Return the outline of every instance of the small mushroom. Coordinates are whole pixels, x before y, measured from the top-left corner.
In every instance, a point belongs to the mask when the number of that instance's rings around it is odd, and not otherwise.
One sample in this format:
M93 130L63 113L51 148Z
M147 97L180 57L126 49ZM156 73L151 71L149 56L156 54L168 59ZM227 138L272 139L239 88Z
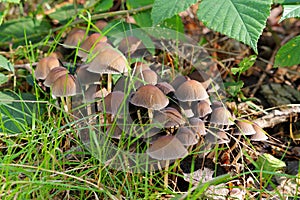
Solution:
M95 24L95 25L98 29L103 30L104 28L107 24L108 23L104 20L98 20Z
M184 146L189 146L194 145L198 143L199 139L198 135L193 132L193 131L186 127L180 127L177 131L175 135Z
M182 75L177 75L179 76L176 76L174 80L170 83L173 87L175 90L186 81L191 79L189 79L189 78Z
M45 80L51 70L52 69L60 66L59 60L55 57L47 57L43 58L39 61L35 70L35 78L38 80Z
M160 110L168 105L169 101L167 97L155 86L150 84L146 84L148 85L141 86L137 91L132 97L130 101L133 105L141 107L146 108L148 109L148 113L150 122L152 121L153 117L153 110Z
M69 33L66 38L63 45L64 45L65 48L76 48L81 42L84 39L85 35L85 31L81 29L77 28L73 28Z
M143 70L140 74L139 72L136 76L133 77L134 81L135 88L137 88L137 89L141 86L146 84L150 84L154 85L157 84L158 78L157 74L153 71L150 69L145 69L147 70Z
M159 138L155 141L152 144L148 149L147 152L148 155L153 158L159 160L172 160L185 157L188 153L187 149L186 149L180 141L176 137L171 135L166 135L168 136L163 136Z
M84 65L77 68L75 73L79 83L82 86L93 84L94 84L100 81L99 75L89 71L86 69L90 66L86 65Z
M213 131L208 131L207 135L205 137L206 141L207 141L212 144L220 144L229 143L230 141L229 137L227 135L228 133L224 131L219 131L216 133L211 132Z
M111 48L106 48L106 49L102 51L88 64L89 66L87 70L94 73L107 74L108 74L107 87L108 92L111 92L112 78L111 74L116 74L127 73L128 71L128 64L126 59L123 54L118 51L118 50Z
M233 135L254 135L256 132L253 126L253 123L247 120L243 119L242 119L238 121L237 120L236 125L237 127L235 129Z
M171 107L167 107L160 111L157 111L154 113L153 124L162 124L164 128L167 128L178 127L184 124L185 122L184 118L183 117L176 109Z
M124 38L120 41L118 49L127 57L135 58L138 57L143 56L145 53L146 48L143 44L141 40L133 36L129 36ZM141 51L143 52L138 52Z
M70 74L67 74L60 77L53 83L51 87L52 89L52 96L56 97L60 97L63 103L64 108L68 113L71 109L71 101L70 97L76 95L78 90L78 85L77 81L74 76ZM64 101L64 97L66 97L66 102Z
M233 121L233 117L229 111L224 107L218 107L214 109L211 114L210 123L219 126L221 126L222 129L224 125L229 127L229 126L234 124Z
M114 119L114 116L119 115L123 116L125 114L120 112L122 112L124 107L126 106L125 97L124 93L120 91L113 91L106 96L105 95L103 103L100 106L100 111L111 115L111 120L110 118L111 122L113 117Z
M250 140L255 141L266 141L268 139L267 134L262 128L255 123L252 124L254 125L252 125L256 133L255 134L251 136Z
M166 95L171 94L169 93L174 93L175 91L175 90L172 85L166 82L160 82L156 84L156 88L157 87Z
M82 58L84 62L88 56L88 52L89 52L94 49L97 44L103 42L103 43L107 42L107 37L102 35L99 33L93 33L84 40L80 46L80 50L78 52L78 56Z
M177 90L176 89L175 94L178 99L179 100L183 102L187 102L203 100L209 97L205 89L202 85L202 84L197 81L193 80L187 80L179 86Z
M47 77L44 82L44 85L47 87L51 87L53 84L59 77L67 75L70 72L64 67L56 67L52 69L49 73Z
M206 116L212 112L212 110L208 102L203 100L201 101L200 101L194 106L193 110L195 114L195 116L202 118L206 117Z
M191 118L189 121L189 127L200 136L202 135L206 135L207 134L205 126L205 124L201 119L197 118Z

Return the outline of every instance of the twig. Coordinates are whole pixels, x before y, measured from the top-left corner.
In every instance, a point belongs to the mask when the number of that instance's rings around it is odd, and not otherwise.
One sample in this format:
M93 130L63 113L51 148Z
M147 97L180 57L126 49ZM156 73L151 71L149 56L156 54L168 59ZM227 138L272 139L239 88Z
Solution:
M274 127L275 125L288 121L290 118L290 116L297 116L300 112L300 104L292 104L291 107L282 109L279 110L279 109L274 110L268 114L264 116L253 121L254 122L260 126L262 128Z

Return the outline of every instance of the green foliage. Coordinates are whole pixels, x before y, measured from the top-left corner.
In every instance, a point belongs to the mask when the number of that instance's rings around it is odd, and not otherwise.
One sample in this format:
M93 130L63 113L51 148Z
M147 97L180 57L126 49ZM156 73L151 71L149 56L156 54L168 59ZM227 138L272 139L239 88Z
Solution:
M292 39L287 43L279 49L276 55L275 60L274 67L283 67L296 65L300 63L300 59L299 55L300 51L300 36L298 36Z
M0 2L7 3L16 3L16 4L20 3L20 0L0 0Z
M12 65L4 56L0 55L0 68L3 68L11 72L14 72L14 67Z
M0 34L0 42L10 41L14 41L16 40L21 41L24 43L25 34L29 36L36 36L39 40L41 36L38 34L47 33L51 30L51 26L49 22L45 20L41 20L33 19L29 17L25 17L27 18L20 18L15 20L11 20L7 22L6 22L0 26L1 31Z
M288 18L299 17L300 17L300 5L283 5L283 13L281 18L279 22L280 22Z
M185 10L193 4L197 2L197 0L187 0L183 1L179 0L172 1L168 0L156 0L154 3L151 15L153 22L154 25L156 25L163 21L164 20L172 17L178 13L183 11Z
M222 1L214 0L205 0L200 3L197 15L200 20L208 27L212 29L227 35L252 47L257 54L257 43L260 36L265 26L267 18L270 14L271 0L262 1L260 0L251 0L247 1L241 0L226 0Z
M242 73L246 71L251 67L252 67L256 60L257 56L256 55L252 55L248 57L246 57L237 65L240 67L236 68L231 68L231 71L235 76L238 72L238 79Z
M73 4L68 4L59 8L54 12L49 14L48 16L52 19L56 20L60 23L64 24L65 23L77 14ZM83 7L81 6L79 6L79 9Z
M90 2L89 0L86 6L87 7L93 7L96 12L100 12L107 11L111 8L113 7L113 0L100 0L102 1L91 0Z
M137 24L141 27L151 27L152 25L151 14L151 10L145 10L147 11L140 12L136 14L133 15L134 18ZM152 4L153 4L154 0L128 0L127 2L126 0L126 5L129 10Z

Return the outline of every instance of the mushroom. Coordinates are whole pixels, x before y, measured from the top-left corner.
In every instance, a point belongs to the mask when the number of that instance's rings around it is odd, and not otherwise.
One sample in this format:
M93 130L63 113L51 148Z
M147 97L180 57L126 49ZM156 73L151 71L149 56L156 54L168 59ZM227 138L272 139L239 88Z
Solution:
M233 135L254 135L256 132L253 126L253 123L248 120L242 119L240 119L240 120L236 122L236 127L234 131Z
M64 67L56 67L52 69L49 73L44 82L44 85L47 87L51 87L53 84L59 77L64 76L70 72Z
M97 83L98 81L98 84L101 79L99 79L99 75L91 72L86 69L90 66L84 65L79 67L78 67L75 72L77 78L80 85L83 86L84 86Z
M107 24L108 23L104 20L98 20L95 24L95 25L98 29L103 30L104 28Z
M85 35L85 31L81 29L77 28L73 28L69 33L66 38L63 44L64 47L67 48L76 48L81 42L84 39Z
M175 90L172 85L166 82L160 82L155 85L155 86L159 88L165 95L167 95L171 93L174 93L175 91Z
M233 117L229 111L224 107L218 107L214 109L211 114L210 123L216 125L216 126L220 126L222 129L225 125L226 126L230 127L229 126L234 124L233 121Z
M183 117L176 109L171 107L167 107L160 111L157 111L154 113L153 124L160 124L165 128L169 129L170 133L174 132L174 129L177 128L185 123L185 121Z
M200 136L202 135L206 135L206 131L205 124L201 119L197 118L191 118L189 121L189 127L194 131Z
M230 141L229 137L227 135L228 133L224 131L217 131L217 133L213 133L210 129L205 137L206 141L207 141L212 144L220 144L229 143Z
M52 89L52 96L56 97L60 97L62 101L65 111L68 112L71 110L71 99L68 97L76 95L78 90L78 85L77 81L74 76L70 74L66 74L66 75L61 76L58 78L56 80L52 85L51 87ZM66 102L64 101L64 97L66 97Z
M193 80L195 80L201 83L205 89L209 89L208 88L212 81L209 75L203 71L199 69L195 70L192 73L188 74L188 77Z
M38 80L45 80L51 70L52 69L60 66L59 60L55 57L47 57L43 58L39 61L35 70L35 78Z
M94 73L107 74L108 74L107 87L108 92L111 92L112 79L111 75L114 74L127 73L128 71L128 67L127 69L128 64L126 59L123 54L118 51L118 50L111 48L105 48L104 50L99 52L97 56L87 65L89 66L87 70Z
M89 52L94 49L97 44L102 42L103 43L107 42L107 37L102 35L99 33L93 33L84 40L80 46L80 50L78 52L78 56L82 58L82 61L86 61L86 60L88 56L88 52Z
M252 125L256 133L255 134L251 136L250 140L255 141L266 141L268 138L266 134L267 134L262 128L255 123L252 124L254 125Z
M157 84L158 77L156 73L150 69L145 69L147 70L144 70L133 77L135 79L134 82L135 88L137 88L137 89L141 86L146 84L150 84L154 85Z
M175 137L179 139L181 143L185 146L189 146L194 145L198 143L199 139L198 135L193 132L193 131L186 127L180 127L177 131L175 135Z
M199 101L193 108L193 111L196 116L202 118L203 118L212 112L212 110L208 102L204 100L201 100L203 101Z
M168 105L169 101L167 97L155 86L150 84L146 84L148 85L141 86L137 91L132 97L130 101L133 105L145 108L149 109L148 110L149 121L151 124L153 117L153 110L160 110Z
M156 141L153 142L151 146L147 149L147 154L151 157L157 160L165 160L166 162L165 166L164 183L165 187L167 187L168 183L168 176L169 160L172 160L181 158L185 157L188 153L187 149L186 149L180 141L174 136L170 135L166 135L166 136L159 137Z

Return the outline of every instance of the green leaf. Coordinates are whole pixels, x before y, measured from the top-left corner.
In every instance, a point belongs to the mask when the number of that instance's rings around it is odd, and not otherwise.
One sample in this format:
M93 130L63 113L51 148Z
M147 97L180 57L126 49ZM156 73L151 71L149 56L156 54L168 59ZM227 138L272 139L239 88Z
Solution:
M5 16L4 12L0 12L0 26L3 22L3 20Z
M111 8L113 7L113 0L100 0L102 1L98 1L95 6L95 11L101 12L106 11L107 11Z
M245 72L246 71L251 67L252 67L256 60L257 56L256 55L252 55L248 57L246 57L238 64L240 72L241 73Z
M274 67L276 68L279 67L284 67L291 66L295 65L300 64L300 58L299 54L300 50L300 36L296 36L296 37L292 39L280 48L277 53L275 57Z
M237 96L238 93L240 93L241 89L242 88L244 84L243 81L239 81L237 82L228 82L224 83L224 85L226 89L226 90L230 95L234 97Z
M280 4L285 5L294 4L295 5L296 4L300 4L300 1L298 0L273 0L273 4Z
M140 12L136 14L133 15L134 18L137 24L141 27L151 27L152 25L151 14L151 10L145 10L147 11ZM127 0L126 2L126 6L128 9L129 10L145 6L152 4L153 4L154 0Z
M265 153L258 158L257 163L259 168L264 170L267 171L275 171L283 168L287 166L286 165L285 162L282 161L269 154Z
M172 17L180 12L184 11L185 10L193 4L194 4L198 1L196 0L183 0L185 1L179 0L172 0L174 1L168 0L156 0L154 3L152 10L152 15L151 15L154 26L165 20Z
M284 19L296 17L300 17L300 5L283 5L283 13L281 18L279 22L282 22Z
M244 43L248 45L254 49L255 53L257 53L257 42L265 26L267 18L270 14L270 10L272 2L271 0L229 0L203 0L200 4L197 13L199 19L203 22L205 26L228 36Z
M48 33L51 28L51 26L48 21L42 20L38 20L34 19L27 17L29 18L21 18L13 20L8 21L4 23L0 26L0 42L10 41L14 42L14 39L17 39L24 38L24 33L25 31L27 36L33 36L36 34L44 33ZM42 36L38 35L38 40L40 40Z
M0 55L0 67L5 69L11 72L14 72L14 67L12 65L4 56Z
M8 80L7 76L3 75L5 74L0 73L0 85L7 82Z
M167 19L160 24L160 27L165 28L163 27L167 28L177 31L181 33L185 32L184 31L184 25L183 25L181 17L178 15L176 15L171 18Z
M9 3L14 3L19 4L20 2L20 0L0 0L0 2Z
M55 12L49 14L48 16L52 19L56 20L61 23L65 23L69 20L75 15L76 15L76 12L73 4L69 4L67 5L66 5L57 9ZM78 8L79 9L83 8L83 6L79 5Z

